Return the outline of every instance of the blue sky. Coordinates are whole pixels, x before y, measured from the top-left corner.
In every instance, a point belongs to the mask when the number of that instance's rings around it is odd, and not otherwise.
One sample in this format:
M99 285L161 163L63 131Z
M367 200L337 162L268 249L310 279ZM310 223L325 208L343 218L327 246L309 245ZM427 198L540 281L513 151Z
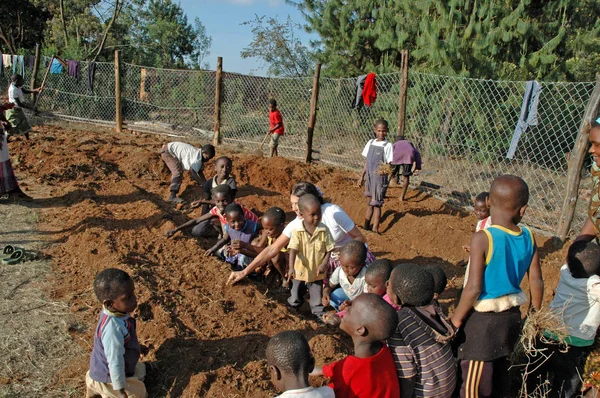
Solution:
M293 21L304 24L304 17L294 6L286 4L284 0L180 0L180 4L187 15L190 22L199 17L213 41L210 54L208 58L211 69L215 68L217 56L223 56L223 67L225 71L259 75L265 75L267 67L261 66L261 61L254 59L241 59L240 52L252 41L251 27L247 25L241 25L243 22L254 19L255 14L260 16L265 15L277 18L283 22L289 14ZM306 45L312 36L299 29L297 34Z

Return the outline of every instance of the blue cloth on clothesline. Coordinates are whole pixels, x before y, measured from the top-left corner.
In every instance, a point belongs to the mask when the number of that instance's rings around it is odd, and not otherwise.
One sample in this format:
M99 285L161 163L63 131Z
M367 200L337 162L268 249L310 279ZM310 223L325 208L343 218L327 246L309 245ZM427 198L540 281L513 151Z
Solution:
M58 74L62 73L63 69L63 65L62 64L58 59L54 59L51 66L50 71L51 74Z

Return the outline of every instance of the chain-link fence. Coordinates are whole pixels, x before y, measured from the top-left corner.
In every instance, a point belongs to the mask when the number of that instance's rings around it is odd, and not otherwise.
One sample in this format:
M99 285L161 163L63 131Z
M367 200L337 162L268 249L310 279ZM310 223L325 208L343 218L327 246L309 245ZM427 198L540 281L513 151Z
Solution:
M518 141L513 138L519 120L526 87L526 82L497 81L441 76L411 71L408 82L405 134L423 154L423 172L411 181L421 188L461 206L471 205L472 198L481 191L489 190L490 183L497 174L508 173L522 176L529 184L531 196L526 222L530 225L554 231L565 195L568 157L595 83L541 83L541 93L537 101L537 124L528 126ZM212 139L214 122L216 77L215 71L161 69L124 64L121 68L123 122L131 129L191 135L207 140ZM272 78L223 73L221 101L221 135L224 143L246 150L257 150L269 129L267 105L269 98L275 98L284 119L285 135L280 142L279 154L287 157L302 158L306 157L306 138L312 92L313 78ZM321 161L357 170L363 166L362 148L373 135L373 124L379 117L389 121L391 142L398 126L399 95L403 76L399 73L377 75L378 90L376 102L370 107L353 105L357 94L357 78L321 78L319 82L319 101L313 147L316 151L315 157ZM38 105L41 113L83 121L113 123L115 119L115 94L114 63L80 63L79 78L63 73L50 73ZM587 199L579 200L573 227L577 229L584 222ZM5 68L0 88L5 94L12 71ZM44 74L49 58L45 58L38 72L38 85ZM582 182L582 197L589 188L588 179ZM32 72L27 68L25 79L27 86ZM511 142L515 143L513 156L508 156Z

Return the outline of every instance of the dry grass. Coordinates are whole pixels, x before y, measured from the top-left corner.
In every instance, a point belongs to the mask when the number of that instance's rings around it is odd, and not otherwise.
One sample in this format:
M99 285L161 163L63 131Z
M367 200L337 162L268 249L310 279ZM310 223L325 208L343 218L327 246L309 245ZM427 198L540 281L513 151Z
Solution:
M393 167L388 163L386 163L380 162L379 167L378 165L377 171L379 175L390 175L393 171Z

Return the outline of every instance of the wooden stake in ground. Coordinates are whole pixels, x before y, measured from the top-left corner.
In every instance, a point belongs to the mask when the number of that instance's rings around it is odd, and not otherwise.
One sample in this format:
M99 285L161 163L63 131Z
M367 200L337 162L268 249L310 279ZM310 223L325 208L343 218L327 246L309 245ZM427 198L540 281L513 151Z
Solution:
M56 56L52 56L49 63L44 76L42 82L40 86L40 91L37 95L35 99L33 110L34 114L38 113L37 112L37 105L42 93L43 92L46 80L51 68L53 62Z
M221 142L220 128L221 122L221 106L222 98L221 98L223 79L222 72L222 68L223 58L218 56L217 61L216 79L215 86L215 108L214 115L215 113L214 130L213 145L218 146Z
M564 243L568 235L574 215L577 201L582 169L585 158L587 156L588 140L591 123L597 116L600 110L600 73L596 77L596 84L585 111L573 149L568 163L567 182L567 187L559 221L556 231L556 236Z
M408 80L408 50L402 50L401 55L402 77L400 88L399 102L398 119L398 125L397 134L403 136L405 129L406 107L407 90Z
M310 110L310 114L308 124L306 147L306 157L305 162L308 163L312 162L314 128L316 123L316 115L318 107L319 82L320 74L321 64L317 64L315 70L313 81L313 90L311 99Z
M120 62L120 51L115 49L114 69L115 67L115 99L116 115L115 119L117 132L122 132L122 124L123 120L122 115L121 90Z

